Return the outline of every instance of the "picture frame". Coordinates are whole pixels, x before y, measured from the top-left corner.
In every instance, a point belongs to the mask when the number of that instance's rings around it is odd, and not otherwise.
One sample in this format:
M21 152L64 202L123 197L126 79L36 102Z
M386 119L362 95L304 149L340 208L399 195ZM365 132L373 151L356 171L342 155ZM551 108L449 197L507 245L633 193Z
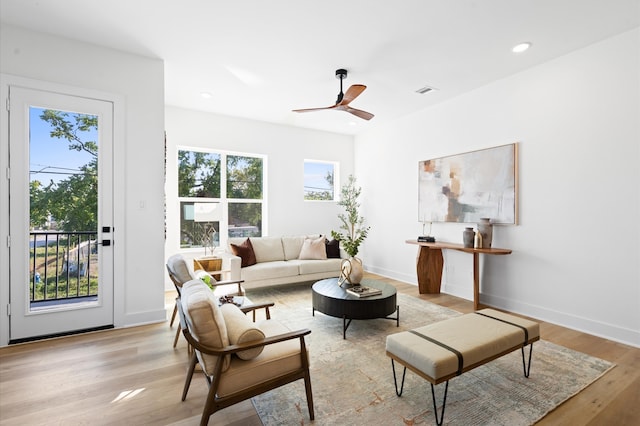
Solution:
M424 223L439 222L477 223L482 218L490 218L493 224L518 224L517 143L508 144L449 156L419 161L418 166L418 221Z

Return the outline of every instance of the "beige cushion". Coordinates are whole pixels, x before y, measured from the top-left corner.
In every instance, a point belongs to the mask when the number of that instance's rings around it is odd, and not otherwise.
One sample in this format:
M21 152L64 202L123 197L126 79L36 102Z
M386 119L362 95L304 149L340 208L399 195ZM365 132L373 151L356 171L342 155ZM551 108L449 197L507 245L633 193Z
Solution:
M282 242L285 256L285 260L290 260L298 258L305 238L304 236L294 236L288 237L284 236L286 237L282 237Z
M259 237L259 238L250 238L252 244L256 259L258 263L273 261L281 261L285 260L284 249L283 250L282 239L279 237Z
M342 259L327 259L324 261L320 262L313 260L295 260L290 262L295 262L298 266L299 270L299 274L303 275L321 273L326 273L333 272L335 277L337 277L340 275L340 271Z
M188 264L184 258L181 254L175 254L167 259L167 265L169 268L177 278L181 284L183 284L195 278L192 274Z
M264 339L265 335L250 318L245 315L236 305L228 303L221 306L220 309L223 315L225 322L229 339L229 343L233 345ZM262 353L264 346L251 349L235 353L238 357L244 360L248 360L256 357Z
M223 315L218 305L217 298L211 290L205 283L198 279L194 279L183 284L181 298L182 307L190 332L196 340L201 343L214 348L222 348L229 345L229 339ZM198 357L203 368L209 375L213 374L216 362L218 357L202 353L196 351ZM230 357L226 357L223 364L223 371L229 368L230 362Z
M414 330L459 351L463 356L463 368L484 363L487 359L524 343L524 331L518 327L474 313L470 313L462 316L446 320L415 329ZM387 336L386 350L400 359L421 371L434 380L457 373L458 367L458 358L453 352L412 333L407 331ZM528 340L539 338L539 325L531 321L490 309L484 309L479 312L523 326L528 330Z
M300 339L293 339L266 346L260 355L248 361L233 357L229 369L222 375L218 391L218 396L227 396L245 390L250 387L301 368ZM289 332L289 328L274 320L267 320L259 323L259 327L268 337Z
M300 275L298 266L295 262L299 261L291 260L293 261L279 261L259 263L255 265L246 268L242 268L241 273L241 278L246 281L258 280L294 276Z
M304 260L326 260L327 258L325 243L325 236L321 236L318 238L313 238L315 239L308 238L304 240L302 247L300 252L299 259Z

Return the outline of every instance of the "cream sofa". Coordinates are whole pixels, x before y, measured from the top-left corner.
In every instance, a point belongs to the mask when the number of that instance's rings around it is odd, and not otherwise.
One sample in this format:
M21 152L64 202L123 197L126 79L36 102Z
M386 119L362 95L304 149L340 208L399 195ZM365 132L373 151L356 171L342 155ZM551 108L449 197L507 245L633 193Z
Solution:
M256 264L249 266L242 267L242 259L232 253L231 244L239 245L245 242L246 238L230 238L227 252L221 255L224 265L228 265L230 273L229 280L244 280L243 287L247 289L317 280L339 276L342 259L348 257L342 249L339 250L340 258L314 259L300 259L300 254L306 239L316 239L320 236L317 234L312 236L255 237L249 239L255 255Z

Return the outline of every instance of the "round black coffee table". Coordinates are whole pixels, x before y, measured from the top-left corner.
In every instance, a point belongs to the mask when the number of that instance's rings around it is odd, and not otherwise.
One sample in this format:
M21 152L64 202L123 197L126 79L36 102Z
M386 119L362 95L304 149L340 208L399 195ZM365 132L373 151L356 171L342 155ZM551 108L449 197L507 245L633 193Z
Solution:
M346 289L353 286L344 282L342 286L338 285L338 278L330 278L316 282L312 287L312 304L314 317L316 310L327 315L343 319L343 339L346 339L346 331L353 319L374 319L379 318L395 320L399 327L399 307L396 301L397 292L395 287L382 281L365 279L361 281L362 286L380 289L382 293L374 296L360 297L348 293ZM388 317L396 311L396 317Z

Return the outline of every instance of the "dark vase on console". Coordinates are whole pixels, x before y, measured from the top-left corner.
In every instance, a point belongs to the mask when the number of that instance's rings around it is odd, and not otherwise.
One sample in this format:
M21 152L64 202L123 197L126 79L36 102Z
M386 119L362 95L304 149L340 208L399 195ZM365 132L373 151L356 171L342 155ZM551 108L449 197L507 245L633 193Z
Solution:
M466 248L473 248L474 246L474 231L472 227L467 227L463 232L463 246Z

